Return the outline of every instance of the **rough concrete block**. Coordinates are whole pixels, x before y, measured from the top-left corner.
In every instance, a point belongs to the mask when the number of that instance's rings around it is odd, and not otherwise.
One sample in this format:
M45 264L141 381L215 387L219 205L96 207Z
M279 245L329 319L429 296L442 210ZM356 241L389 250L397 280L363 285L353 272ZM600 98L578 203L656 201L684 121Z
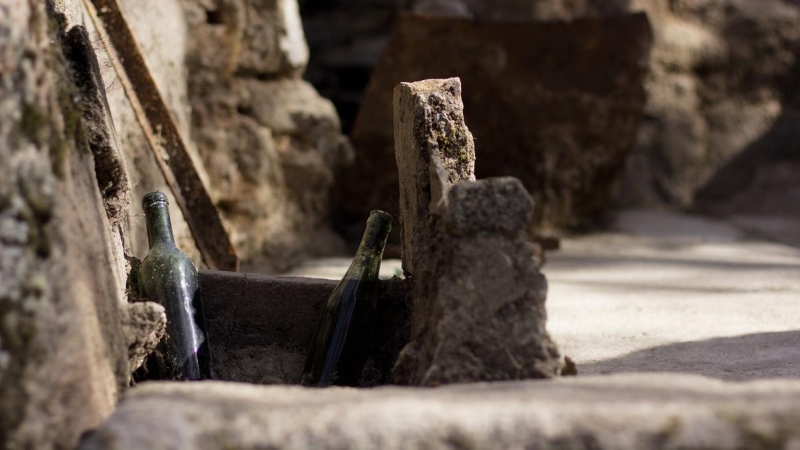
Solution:
M533 212L533 202L520 181L512 177L474 181L475 148L464 121L459 79L401 83L394 91L396 151L400 183L401 230L403 267L413 280L412 340L402 351L393 370L394 381L398 383L432 385L472 381L554 377L561 368L559 351L545 330L546 279L539 273L532 246L524 236L524 229Z

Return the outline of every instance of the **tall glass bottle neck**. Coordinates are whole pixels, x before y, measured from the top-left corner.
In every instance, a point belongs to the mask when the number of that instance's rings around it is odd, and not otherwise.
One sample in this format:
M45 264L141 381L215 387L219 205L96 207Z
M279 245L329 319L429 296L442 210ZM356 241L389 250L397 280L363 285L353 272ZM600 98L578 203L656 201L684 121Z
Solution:
M175 246L174 236L172 230L168 207L167 197L162 193L157 192L146 195L143 204L143 208L145 213L149 244L151 248L158 245L165 246Z
M368 257L373 257L377 256L378 260L382 256L391 228L392 220L391 215L385 212L376 210L371 212L358 250L357 256Z

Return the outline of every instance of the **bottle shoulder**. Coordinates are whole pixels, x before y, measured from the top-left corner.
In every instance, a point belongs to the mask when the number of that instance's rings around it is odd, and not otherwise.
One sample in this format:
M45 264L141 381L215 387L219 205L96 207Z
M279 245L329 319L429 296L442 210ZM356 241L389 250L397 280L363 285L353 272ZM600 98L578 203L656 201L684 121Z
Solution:
M195 265L191 258L176 247L161 247L157 246L150 249L149 253L142 262L140 268L140 273L145 274L152 274L156 272L166 272L178 270L196 275L197 270Z

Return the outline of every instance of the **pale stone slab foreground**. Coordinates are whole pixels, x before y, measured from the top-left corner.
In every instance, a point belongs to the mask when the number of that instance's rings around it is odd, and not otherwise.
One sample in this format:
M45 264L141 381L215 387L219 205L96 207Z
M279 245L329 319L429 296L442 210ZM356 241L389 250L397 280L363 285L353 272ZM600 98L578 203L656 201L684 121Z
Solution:
M432 388L318 389L211 382L189 383L152 383L132 389L109 421L83 441L80 450L241 449L294 449L505 448L577 448L637 450L674 448L689 449L745 449L800 448L800 381L763 381L743 383L729 383L688 375L651 374L566 378L554 380L471 384Z

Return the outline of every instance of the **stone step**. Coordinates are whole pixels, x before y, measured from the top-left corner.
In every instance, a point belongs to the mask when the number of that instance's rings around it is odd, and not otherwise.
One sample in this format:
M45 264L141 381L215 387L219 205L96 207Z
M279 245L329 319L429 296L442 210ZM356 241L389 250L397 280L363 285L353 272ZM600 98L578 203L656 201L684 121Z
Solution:
M224 382L148 383L132 389L106 424L83 439L80 450L253 449L454 449L522 448L553 449L749 449L798 448L800 444L800 381L766 380L740 383L720 381L692 375L652 374L633 374L550 380L467 384L433 388L384 387L372 389L331 388L319 389L290 386L259 386Z

